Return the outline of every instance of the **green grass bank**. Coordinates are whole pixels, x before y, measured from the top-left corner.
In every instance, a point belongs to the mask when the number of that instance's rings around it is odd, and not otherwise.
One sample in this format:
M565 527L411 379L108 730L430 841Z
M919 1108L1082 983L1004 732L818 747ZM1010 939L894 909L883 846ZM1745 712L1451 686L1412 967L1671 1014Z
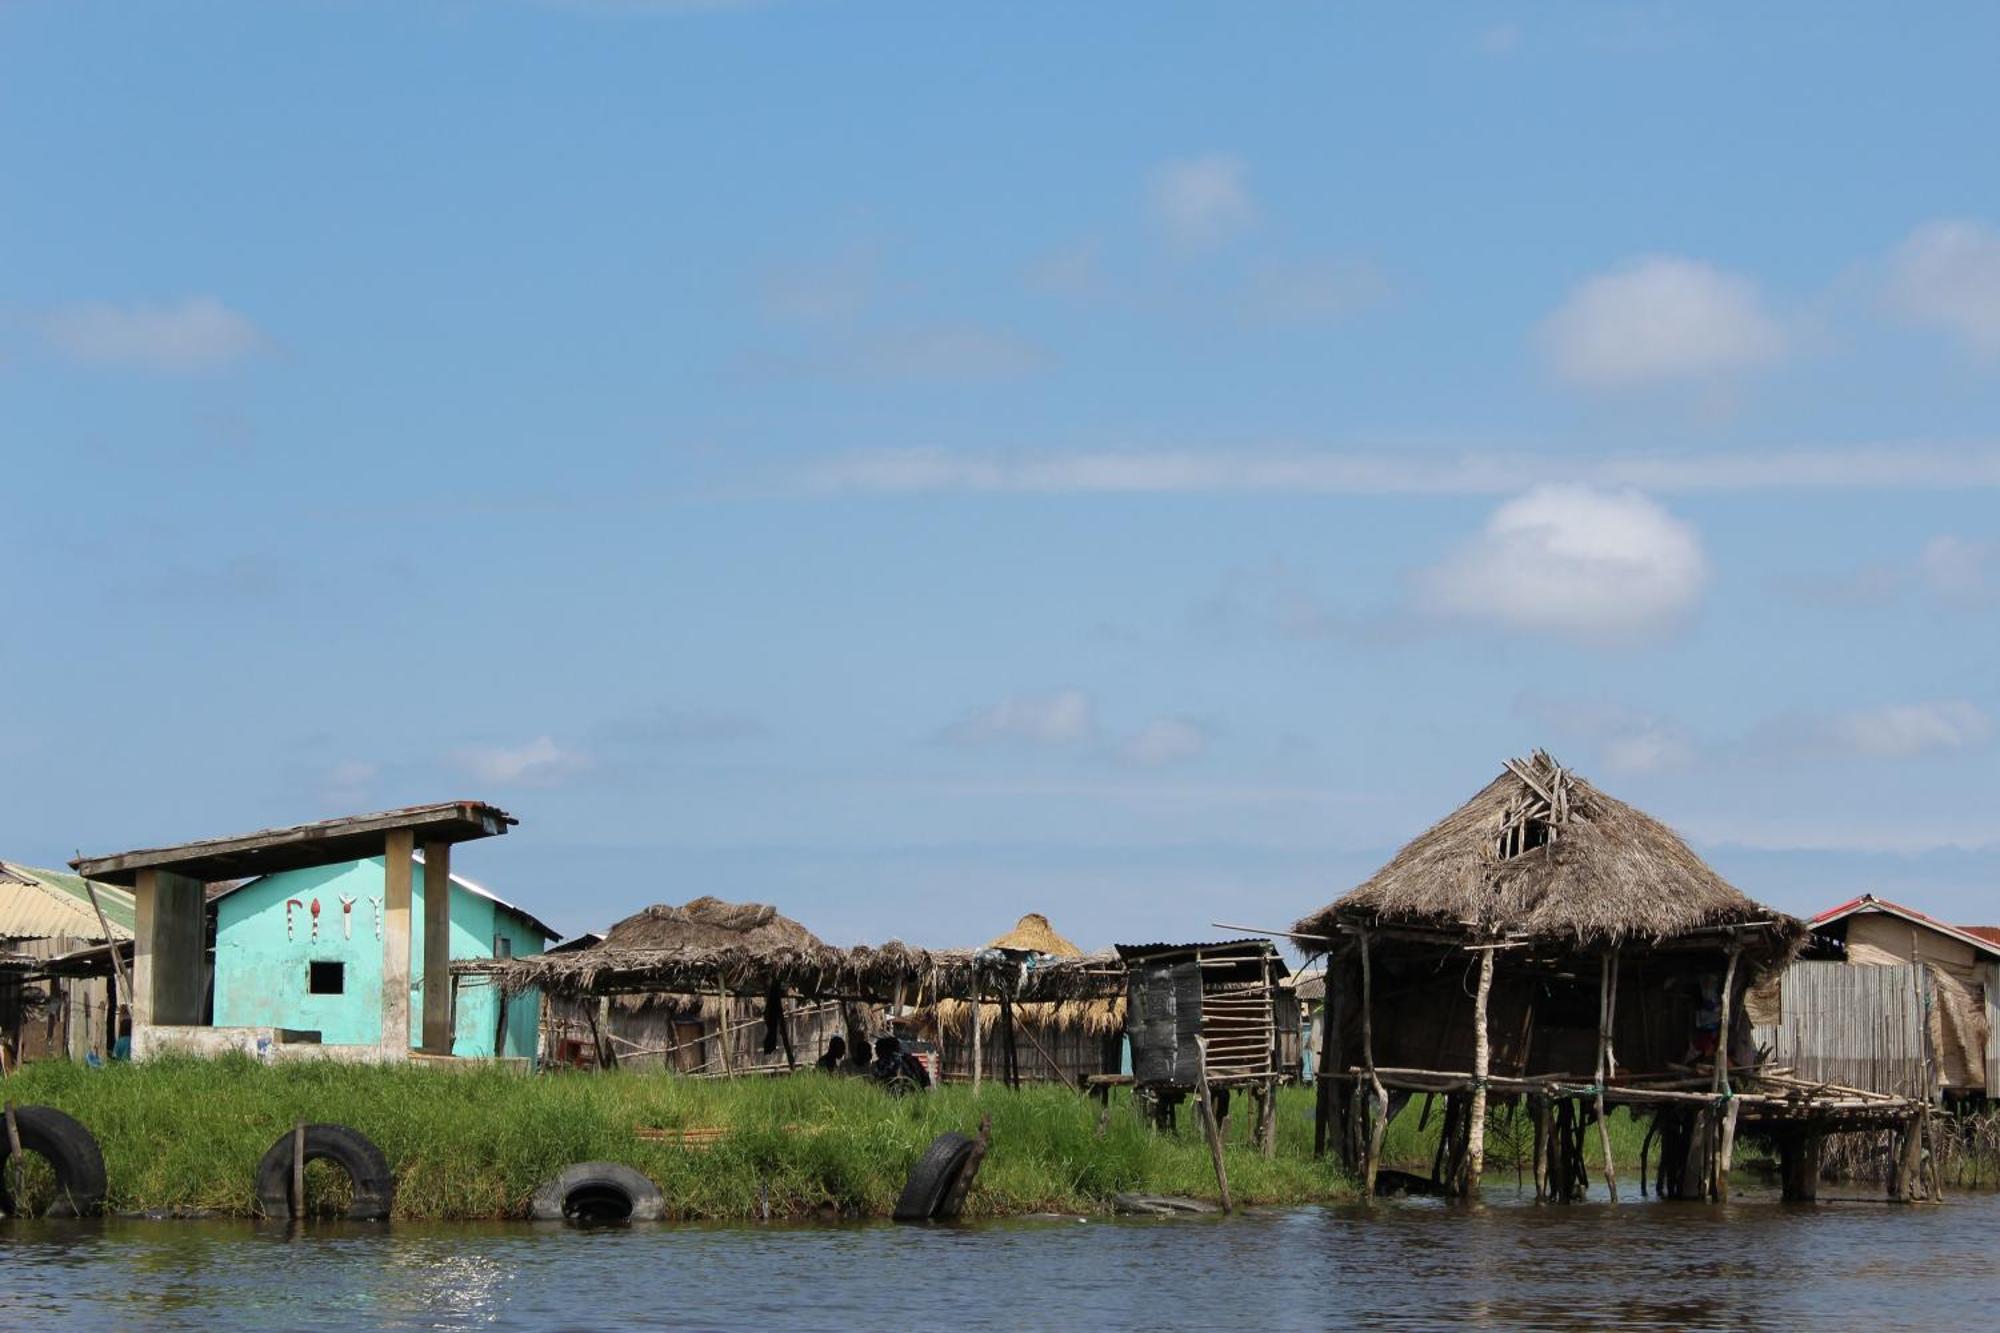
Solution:
M993 1117L993 1145L967 1206L971 1217L1046 1212L1101 1213L1122 1190L1216 1198L1213 1168L1194 1118L1183 1110L1180 1135L1156 1134L1138 1123L1121 1096L1108 1109L1067 1089L946 1089L894 1100L863 1080L818 1075L719 1081L634 1073L530 1075L488 1067L353 1066L316 1062L269 1066L235 1057L217 1061L167 1060L97 1069L58 1062L30 1065L0 1086L14 1103L52 1105L83 1121L103 1147L113 1211L254 1213L253 1171L261 1155L299 1119L350 1125L378 1143L398 1173L396 1216L413 1219L490 1219L522 1216L533 1189L568 1164L597 1158L628 1163L656 1181L679 1219L787 1218L888 1216L912 1163L939 1132L974 1132L982 1113ZM1277 1155L1269 1161L1250 1148L1247 1098L1231 1118L1227 1164L1234 1201L1243 1206L1351 1198L1354 1188L1332 1163L1311 1159L1311 1091L1287 1088L1282 1094ZM673 1130L721 1128L728 1131L702 1150L638 1137L641 1126Z

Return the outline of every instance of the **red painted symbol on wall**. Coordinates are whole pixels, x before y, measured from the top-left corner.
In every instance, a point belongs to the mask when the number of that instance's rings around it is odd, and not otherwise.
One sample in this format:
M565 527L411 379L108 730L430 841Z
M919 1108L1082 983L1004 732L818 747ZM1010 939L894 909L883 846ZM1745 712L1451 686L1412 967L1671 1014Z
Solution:
M352 910L357 898L343 895L339 898L343 916L342 923L344 939L351 940L351 920Z
M306 903L297 899L287 899L285 905L287 937L288 941L294 939L293 908L304 908Z
M316 943L317 939L321 909L320 900L316 897L310 901L311 935L311 940Z

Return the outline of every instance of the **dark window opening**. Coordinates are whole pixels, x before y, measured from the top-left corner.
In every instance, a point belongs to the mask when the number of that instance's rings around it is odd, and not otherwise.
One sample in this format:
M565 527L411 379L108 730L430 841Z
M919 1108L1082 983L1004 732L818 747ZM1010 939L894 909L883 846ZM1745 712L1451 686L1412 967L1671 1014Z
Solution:
M498 958L510 958L512 954L513 943L510 937L496 935L494 939L493 957Z
M308 991L311 995L338 995L344 993L344 962L313 961L309 965Z
M1498 859L1505 860L1546 845L1552 841L1552 828L1547 820L1528 815L1506 823L1499 837L1497 851Z

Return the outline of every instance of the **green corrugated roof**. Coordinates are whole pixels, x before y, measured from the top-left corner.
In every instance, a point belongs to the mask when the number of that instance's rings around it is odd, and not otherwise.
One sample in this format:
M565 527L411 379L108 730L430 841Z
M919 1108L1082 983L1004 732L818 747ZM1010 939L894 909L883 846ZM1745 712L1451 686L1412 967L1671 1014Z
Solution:
M70 872L23 865L13 862L4 862L6 869L31 876L48 888L67 895L79 901L86 914L90 912L90 894L82 877ZM130 932L135 929L136 917L134 902L130 891L114 886L98 883L95 888L105 916L113 925Z

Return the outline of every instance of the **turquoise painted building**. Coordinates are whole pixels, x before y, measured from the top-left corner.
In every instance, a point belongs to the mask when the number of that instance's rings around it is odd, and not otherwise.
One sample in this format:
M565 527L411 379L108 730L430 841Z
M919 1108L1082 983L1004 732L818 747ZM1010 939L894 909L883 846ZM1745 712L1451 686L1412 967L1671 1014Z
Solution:
M276 873L251 880L215 899L214 1025L218 1027L271 1027L318 1031L322 1045L375 1046L381 1042L385 859L376 858ZM451 1053L465 1057L536 1057L539 1042L540 996L532 991L505 997L486 978L464 978L458 989ZM528 913L454 873L451 882L451 956L453 960L538 953L557 933ZM411 959L424 957L424 875L420 852L412 870ZM421 1044L423 999L420 968L411 988L411 1045Z

